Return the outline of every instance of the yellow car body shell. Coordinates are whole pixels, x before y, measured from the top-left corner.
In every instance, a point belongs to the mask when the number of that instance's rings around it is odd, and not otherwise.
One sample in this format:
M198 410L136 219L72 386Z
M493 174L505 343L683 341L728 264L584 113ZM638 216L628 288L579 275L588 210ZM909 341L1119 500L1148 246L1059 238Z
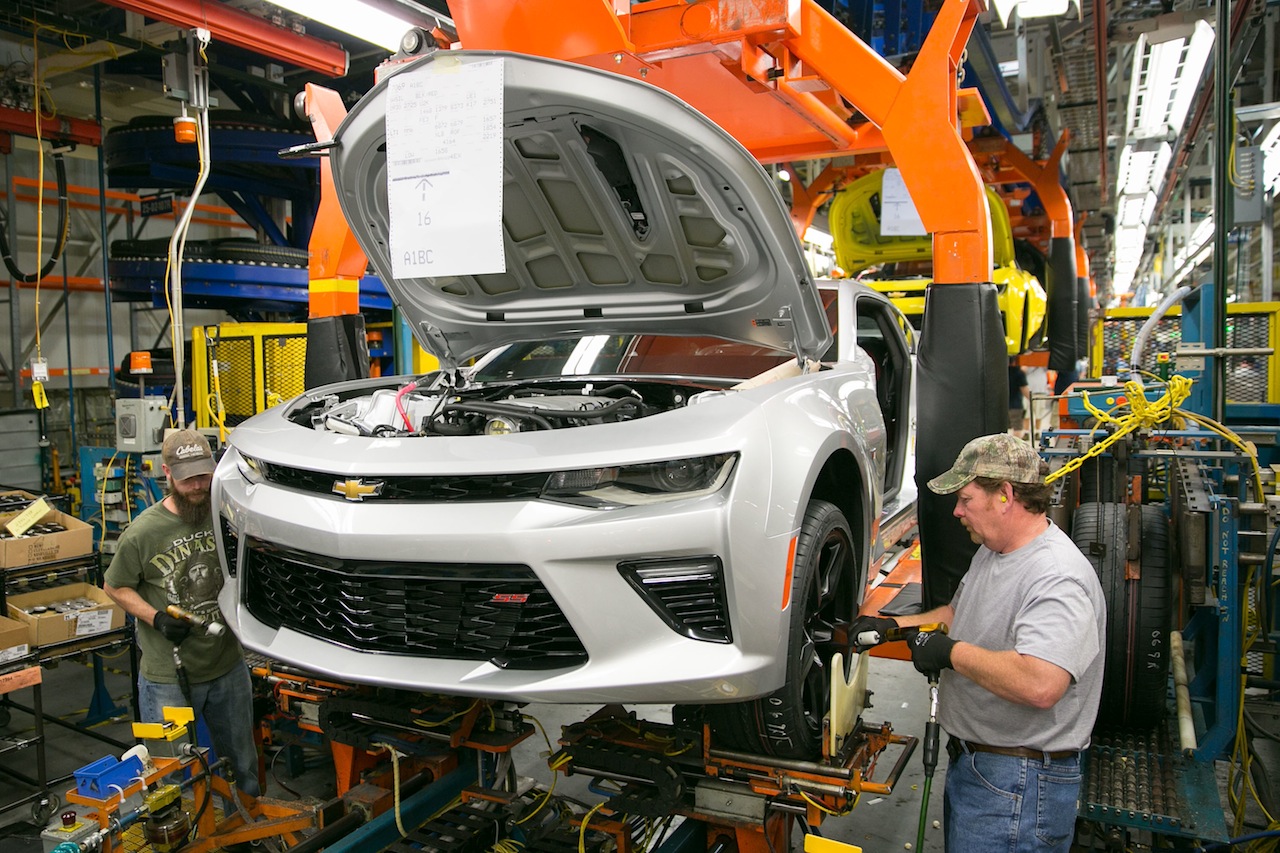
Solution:
M880 269L889 264L932 261L932 235L881 235L878 209L884 171L876 171L857 180L837 193L828 212L837 264L848 274L891 298L895 305L919 328L923 316L926 289L933 280L928 276L881 277ZM991 222L993 268L992 279L997 288L1008 353L1014 356L1034 347L1045 319L1047 302L1044 288L1035 276L1019 267L1016 262L1010 220L1003 200L989 186L986 190Z

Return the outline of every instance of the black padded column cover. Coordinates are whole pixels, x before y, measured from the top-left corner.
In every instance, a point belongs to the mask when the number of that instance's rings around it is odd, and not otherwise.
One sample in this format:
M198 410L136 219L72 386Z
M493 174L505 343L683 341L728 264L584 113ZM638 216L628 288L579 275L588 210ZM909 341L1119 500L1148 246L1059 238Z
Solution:
M370 377L370 359L364 319L362 313L309 319L307 330L307 347L304 374L304 387L309 389L329 383Z
M1048 323L1049 369L1056 371L1072 371L1080 354L1078 347L1078 318L1075 251L1073 237L1055 237L1050 240L1048 264Z
M965 444L977 436L1008 431L1008 363L1003 327L994 284L934 284L928 288L918 355L916 477L919 490L918 513L922 551L923 605L926 610L949 602L977 547L954 515L955 495L937 496L926 485L930 479L949 469Z

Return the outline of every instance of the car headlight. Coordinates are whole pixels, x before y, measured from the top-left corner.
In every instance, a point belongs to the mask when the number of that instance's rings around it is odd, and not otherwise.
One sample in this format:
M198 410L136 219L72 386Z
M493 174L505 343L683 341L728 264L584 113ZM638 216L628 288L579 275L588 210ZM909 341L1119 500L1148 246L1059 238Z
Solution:
M255 484L264 482L267 478L267 463L237 452L236 466L242 477L249 482Z
M738 454L728 453L624 466L570 470L552 473L548 478L541 494L541 498L596 508L644 505L697 497L718 491L727 483Z

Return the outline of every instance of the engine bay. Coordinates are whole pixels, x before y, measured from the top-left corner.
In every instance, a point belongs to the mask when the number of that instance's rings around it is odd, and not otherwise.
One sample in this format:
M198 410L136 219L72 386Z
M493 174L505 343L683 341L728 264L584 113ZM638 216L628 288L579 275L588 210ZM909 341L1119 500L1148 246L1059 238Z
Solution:
M300 398L288 414L290 421L320 431L367 437L496 435L629 421L692 405L708 396L724 394L731 383L711 380L647 381L607 377L491 383L456 386L440 373L432 373L398 386L391 385Z

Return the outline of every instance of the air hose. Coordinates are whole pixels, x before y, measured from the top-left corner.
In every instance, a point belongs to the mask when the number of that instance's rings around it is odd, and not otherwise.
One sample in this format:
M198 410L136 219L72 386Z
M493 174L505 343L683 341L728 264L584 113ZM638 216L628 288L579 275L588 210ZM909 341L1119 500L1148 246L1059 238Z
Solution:
M924 779L916 845L916 851L923 851L924 838L927 824L927 812L934 772L938 762L940 742L940 728L937 721L939 676L936 672L929 676L930 698L930 715L926 726L923 750Z
M53 156L55 164L58 195L58 214L59 218L56 243L48 260L37 274L28 274L21 271L14 260L5 229L0 227L0 251L4 264L12 278L21 283L33 283L38 282L53 271L65 248L69 233L69 210L65 162L61 152L55 152ZM38 187L37 192L43 194L43 187Z

